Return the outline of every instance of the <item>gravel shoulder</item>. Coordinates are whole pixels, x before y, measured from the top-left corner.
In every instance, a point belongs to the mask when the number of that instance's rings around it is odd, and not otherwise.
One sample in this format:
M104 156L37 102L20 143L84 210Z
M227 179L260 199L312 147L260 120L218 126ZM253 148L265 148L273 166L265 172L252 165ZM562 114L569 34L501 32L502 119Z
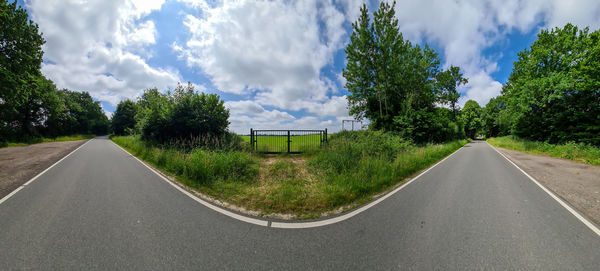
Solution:
M600 225L600 166L595 166L564 159L538 155L529 154L517 151L495 147L516 164L545 186L567 201L581 212L593 220L595 223Z
M88 140L80 140L76 141L69 141L42 143L18 147L10 147L0 148L0 198L2 198L21 185L78 147L85 143Z

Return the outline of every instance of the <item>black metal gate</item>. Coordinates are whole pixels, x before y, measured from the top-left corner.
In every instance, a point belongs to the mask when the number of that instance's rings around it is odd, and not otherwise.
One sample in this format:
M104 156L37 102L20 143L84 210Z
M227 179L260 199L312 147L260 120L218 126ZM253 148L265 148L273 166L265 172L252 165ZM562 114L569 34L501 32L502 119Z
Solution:
M321 130L258 130L250 129L250 141L253 150L264 153L302 153L320 148L323 144L327 144L327 129Z

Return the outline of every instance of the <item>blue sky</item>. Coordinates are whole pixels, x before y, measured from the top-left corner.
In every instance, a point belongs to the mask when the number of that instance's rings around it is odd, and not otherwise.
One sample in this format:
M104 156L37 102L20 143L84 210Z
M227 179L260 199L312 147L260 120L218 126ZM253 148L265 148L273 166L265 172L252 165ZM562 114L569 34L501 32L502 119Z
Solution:
M136 98L144 89L156 87L164 91L175 88L178 82L195 84L197 90L219 94L231 111L231 130L244 134L251 128L328 128L334 131L341 127L341 120L350 118L346 106L344 81L341 75L345 59L344 49L348 41L351 23L356 19L361 2L345 0L311 1L226 1L180 0L74 1L19 0L19 4L26 7L31 18L39 24L46 40L42 72L60 87L90 92L110 116L119 100ZM414 1L397 1L397 15L404 37L418 44L428 43L441 55L443 66L459 65L470 81L461 90L460 104L471 98L483 105L499 93L510 73L518 52L528 47L542 28L561 26L568 22L597 29L600 24L600 1L581 0L573 1L512 0L494 1L469 0L447 1L436 0ZM372 11L378 4L375 0L367 3Z

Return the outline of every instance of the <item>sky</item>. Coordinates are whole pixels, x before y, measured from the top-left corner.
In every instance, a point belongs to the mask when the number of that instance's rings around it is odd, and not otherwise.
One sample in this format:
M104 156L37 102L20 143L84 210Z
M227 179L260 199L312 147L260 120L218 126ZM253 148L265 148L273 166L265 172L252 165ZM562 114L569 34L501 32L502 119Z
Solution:
M174 89L179 83L192 83L198 91L219 94L230 111L230 130L244 135L251 129L319 129L340 130L343 119L352 119L348 113L342 70L345 66L345 49L351 33L351 24L358 16L362 1L340 0L263 1L149 0L16 0L39 26L45 40L42 73L60 88L88 92L100 102L107 115L111 115L120 100L135 99L146 89L155 87L164 92ZM396 15L404 38L421 45L428 44L438 52L442 60L442 67L459 66L469 80L468 84L460 88L459 105L472 98L483 106L500 92L510 73L520 51L530 46L541 29L564 26L568 22L595 30L600 27L600 0L397 0ZM378 5L378 1L370 1L366 3L372 13Z

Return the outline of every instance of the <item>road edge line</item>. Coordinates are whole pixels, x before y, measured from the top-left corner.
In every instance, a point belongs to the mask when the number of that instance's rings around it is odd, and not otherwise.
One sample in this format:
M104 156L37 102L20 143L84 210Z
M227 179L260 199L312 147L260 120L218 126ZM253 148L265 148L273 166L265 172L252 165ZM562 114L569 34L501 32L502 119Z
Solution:
M56 162L23 184L18 187L10 193L1 199L0 200L0 204L1 204L17 193L19 191L27 186L37 179L39 177L58 164L85 145L91 141L95 139L93 138L87 141L66 155Z
M306 222L281 222L259 219L234 213L222 207L209 202L200 198L172 181L168 179L152 167L113 141L109 139L113 144L132 157L173 187L197 202L212 210L235 219L245 222L261 226L273 228L294 229L299 229L319 227L337 223L348 219L358 214L363 212L393 195L420 177L452 156L460 150L464 148L468 143L462 146L435 164L424 170L420 174L379 198L365 205L346 214L331 218L316 221Z
M495 147L490 144L486 141L487 144L499 154L503 157L514 166L518 169L539 187L545 192L549 195L563 207L579 220L591 230L599 236L600 236L600 229L593 223L581 214L558 196L547 188L534 178L522 169L511 160L503 154Z
M253 224L267 227L269 221L249 217L237 214L220 207L212 204L198 197L185 189L174 183L156 170L134 155L129 152L125 149L109 139L113 144L132 157L166 182L173 187L192 199L210 209L232 218L245 222Z

